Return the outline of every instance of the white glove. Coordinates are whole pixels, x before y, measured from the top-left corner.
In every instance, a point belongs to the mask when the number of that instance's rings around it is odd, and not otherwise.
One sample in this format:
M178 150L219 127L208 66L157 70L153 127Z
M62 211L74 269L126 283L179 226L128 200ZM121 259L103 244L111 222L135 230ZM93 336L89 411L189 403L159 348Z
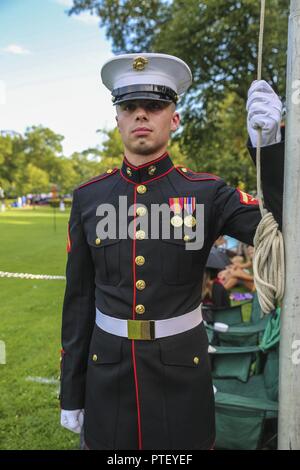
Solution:
M248 98L246 108L248 112L247 121L248 134L249 134L253 147L257 146L258 127L262 129L262 146L272 145L281 141L281 133L280 128L282 112L282 104L280 99L269 84L263 80L255 80L252 84L248 92Z
M71 410L63 410L62 408L61 413L61 426L62 426L71 431L76 433L80 433L83 425L84 415L84 411L83 409Z

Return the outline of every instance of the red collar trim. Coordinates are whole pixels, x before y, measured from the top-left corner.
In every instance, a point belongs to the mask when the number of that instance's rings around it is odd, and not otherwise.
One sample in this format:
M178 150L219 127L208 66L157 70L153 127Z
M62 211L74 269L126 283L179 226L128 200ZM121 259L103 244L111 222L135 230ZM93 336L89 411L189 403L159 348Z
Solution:
M175 169L174 165L172 168L171 168L167 171L161 175L158 176L154 178L150 179L149 180L138 183L135 182L126 177L122 172L120 168L120 173L121 177L129 183L133 184L133 185L137 186L140 184L146 185L151 182L161 178L165 176Z
M136 166L132 164L127 160L126 156L124 156L124 160L126 164L126 165L135 170L136 170L147 167L156 163L168 156L169 156L168 152L165 152L164 154L159 157L158 157L155 159L142 165Z
M144 184L166 175L170 171L175 168L173 163L167 151L164 154L157 158L145 164L138 166L133 165L124 157L122 166L120 171L123 178L127 181L134 184Z

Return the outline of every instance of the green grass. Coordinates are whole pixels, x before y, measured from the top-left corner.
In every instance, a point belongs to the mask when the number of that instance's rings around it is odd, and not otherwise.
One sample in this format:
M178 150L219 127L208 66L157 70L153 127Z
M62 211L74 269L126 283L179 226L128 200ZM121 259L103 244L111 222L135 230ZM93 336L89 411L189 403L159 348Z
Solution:
M6 348L6 364L0 364L0 449L78 449L79 436L60 427L60 408L58 398L58 385L37 383L27 380L28 376L58 379L59 373L61 313L65 281L53 280L32 280L5 278L0 278L0 340L4 341ZM12 209L0 214L0 271L23 272L38 274L64 275L66 259L66 240L68 213L56 213L56 230L54 232L53 211L45 207L34 210Z

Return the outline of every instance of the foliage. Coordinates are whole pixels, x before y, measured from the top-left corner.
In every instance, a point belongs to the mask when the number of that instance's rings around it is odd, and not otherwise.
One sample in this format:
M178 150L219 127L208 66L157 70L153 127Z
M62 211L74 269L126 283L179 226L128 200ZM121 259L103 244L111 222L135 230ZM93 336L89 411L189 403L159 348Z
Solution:
M260 8L260 2L256 0L202 0L174 0L170 1L158 0L73 0L73 5L68 14L79 14L86 10L99 17L101 26L105 27L107 36L112 40L115 53L150 51L170 53L179 56L189 64L194 74L194 84L192 89L203 92L207 90L213 95L221 93L224 89L235 90L241 97L246 98L248 85L252 81L256 66ZM269 0L266 5L266 16L263 76L279 91L284 91L284 80L288 9L287 0Z
M113 128L115 129L109 130L100 130L99 132L104 136L104 140L102 143L102 148L100 153L101 157L101 171L105 172L107 168L120 167L123 159L124 154L123 145L120 134L117 127Z
M95 149L89 149L81 153L76 152L69 158L62 156L62 143L63 137L53 132L51 129L39 126L35 127L27 128L24 135L12 132L9 133L5 132L0 133L0 182L5 191L6 196L15 196L29 193L36 194L43 192L50 192L53 186L57 187L59 192L63 194L72 192L74 187L100 173L100 161L99 150Z
M32 194L49 193L55 186L60 195L71 194L75 187L99 174L104 173L107 169L121 166L124 154L122 141L117 127L111 130L99 130L104 138L101 149L97 148L90 148L80 152L74 152L69 158L63 157L61 144L63 137L56 134L50 129L40 126L27 129L24 135L16 133L0 133L0 179L0 185L4 189L6 197L14 197L25 194ZM174 163L186 164L186 158L179 146L179 142L172 142L169 147Z
M105 28L107 37L112 40L114 53L152 51L173 54L185 60L191 68L194 79L193 84L178 105L183 125L172 141L170 151L175 163L183 163L195 170L216 173L232 185L242 185L249 191L255 189L255 177L254 168L246 150L246 119L245 104L249 85L255 77L256 68L260 2L256 0L188 0L73 0L73 6L68 13L77 14L87 11L99 17L101 26ZM93 148L80 152L74 152L68 159L62 154L63 137L42 126L35 126L27 129L23 135L16 133L0 133L0 182L7 195L16 196L24 193L49 192L54 184L60 193L70 193L74 187L111 167L120 166L123 156L123 146L117 129L101 131L104 136L103 148ZM263 71L263 76L283 98L284 97L287 36L288 2L284 0L269 0L266 4L266 14Z
M73 0L73 5L68 14L79 14L86 10L100 18L100 25L104 27L108 38L112 40L114 52L161 52L178 56L189 64L194 78L193 85L181 102L183 128L179 137L181 146L189 157L193 167L203 170L207 168L221 175L229 182L235 184L242 179L249 189L254 185L252 162L245 157L245 103L249 86L256 77L256 70L260 8L260 2L256 0L187 0ZM263 70L262 75L283 98L285 93L285 77L287 38L288 2L284 0L269 0L266 4L266 13ZM224 107L229 101L231 109L227 113ZM236 166L232 165L235 161L240 163ZM241 147L241 141L244 137L244 142Z
M44 192L49 189L49 177L47 172L38 167L31 163L30 163L25 167L24 178L26 182L23 186L24 193L32 193L36 194Z

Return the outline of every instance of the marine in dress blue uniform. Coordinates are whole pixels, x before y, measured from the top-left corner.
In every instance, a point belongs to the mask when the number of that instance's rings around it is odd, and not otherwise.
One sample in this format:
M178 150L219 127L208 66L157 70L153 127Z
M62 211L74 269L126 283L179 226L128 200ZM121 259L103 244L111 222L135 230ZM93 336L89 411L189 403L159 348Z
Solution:
M215 440L214 398L208 353L208 341L202 320L195 326L186 325L185 331L158 337L155 321L181 319L186 314L196 312L201 315L200 303L203 271L212 245L221 234L226 234L252 245L256 228L261 218L257 201L245 193L230 187L218 176L193 171L173 164L171 155L166 153L142 166L133 166L125 156L121 168L110 169L75 189L69 223L67 277L62 319L61 408L67 410L84 409L84 436L87 447L93 449L211 449ZM191 75L187 66L179 59L159 54L130 54L113 58L102 69L103 81L111 91L115 104L134 99L148 99L175 102L191 83ZM189 235L175 237L176 225L184 225L184 217L175 213L170 215L170 238L151 239L140 229L138 221L150 214L152 204L169 203L182 201L194 204L204 204L203 219L197 220L194 213L189 213L189 225L203 224L204 236L202 249L187 250L186 245L191 242ZM283 142L262 149L262 175L266 206L281 223L282 179ZM134 209L133 215L122 218L125 225L133 224L134 238L111 237L100 239L95 228L101 219L97 214L97 207L105 202L114 206L119 220L119 196L125 196ZM127 337L109 332L100 326L99 314L112 325L121 320L127 324ZM249 149L253 157L255 149Z

